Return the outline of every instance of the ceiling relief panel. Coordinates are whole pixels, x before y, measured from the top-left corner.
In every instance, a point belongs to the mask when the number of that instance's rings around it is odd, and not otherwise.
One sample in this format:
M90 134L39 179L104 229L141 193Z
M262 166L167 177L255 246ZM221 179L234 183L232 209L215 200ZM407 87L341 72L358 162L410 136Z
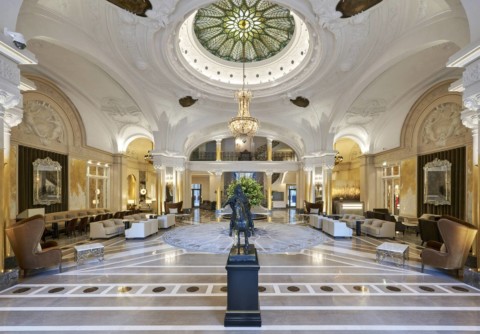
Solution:
M45 146L49 146L54 142L60 144L66 144L65 127L59 115L49 103L45 101L33 100L25 102L24 107L23 122L19 125L20 131L35 137Z
M430 112L423 125L422 138L422 144L435 144L435 146L441 147L446 146L447 140L451 138L465 135L468 131L462 124L460 115L461 111L461 106L458 104L449 102L438 105Z
M361 101L358 103L348 111L345 117L345 122L349 125L366 125L371 123L378 118L381 114L385 113L387 108L387 104L386 100L382 99L373 99L371 100Z
M119 130L130 125L135 125L146 129L150 131L150 127L144 116L137 106L128 103L122 100L117 98L108 97L102 99L101 110L105 112L111 120L113 120Z

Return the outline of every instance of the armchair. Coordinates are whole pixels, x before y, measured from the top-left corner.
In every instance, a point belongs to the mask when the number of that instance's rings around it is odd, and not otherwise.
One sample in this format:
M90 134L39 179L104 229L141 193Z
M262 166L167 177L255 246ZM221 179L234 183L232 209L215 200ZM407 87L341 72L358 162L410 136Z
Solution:
M424 265L428 265L449 270L458 270L459 277L461 275L461 271L465 263L474 239L478 230L475 226L463 221L457 219L453 217L442 217L438 222L438 228L442 237L444 242L443 245L439 242L427 242L427 248L423 249L421 254L422 264L421 270L424 271Z
M175 213L179 214L183 214L182 205L183 207L183 201L178 202L174 203L175 202L168 202L166 201L164 202L165 214ZM171 210L173 209L173 212ZM174 212L175 211L176 209L176 212Z
M51 241L47 245L43 245L46 249L39 248L41 238L45 228L45 221L43 215L35 215L10 226L5 229L8 238L13 250L19 266L23 271L25 277L27 269L28 270L51 267L54 266L59 266L59 272L61 272L61 267L62 253L60 249L54 247L50 248L45 247L53 245Z
M319 201L314 203L309 202L305 200L304 201L304 209L306 214L310 214L315 212L313 211L316 211L316 214L321 214L323 209L323 201Z

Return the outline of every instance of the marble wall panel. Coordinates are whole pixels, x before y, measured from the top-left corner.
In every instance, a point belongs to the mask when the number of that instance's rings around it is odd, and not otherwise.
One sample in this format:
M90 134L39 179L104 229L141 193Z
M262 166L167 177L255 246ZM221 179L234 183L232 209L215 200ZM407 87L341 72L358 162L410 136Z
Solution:
M86 209L87 207L87 167L87 162L83 160L75 159L72 158L70 161L70 171L69 204L69 209L71 210Z
M400 215L415 216L416 218L417 212L417 165L416 158L415 157L401 161L400 193Z

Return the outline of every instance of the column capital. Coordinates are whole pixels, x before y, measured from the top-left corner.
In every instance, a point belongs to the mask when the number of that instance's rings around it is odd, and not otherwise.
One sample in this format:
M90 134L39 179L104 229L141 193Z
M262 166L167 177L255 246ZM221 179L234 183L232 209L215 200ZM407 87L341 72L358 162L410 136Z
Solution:
M266 170L265 173L266 176L268 177L272 177L273 173L274 172L270 170Z
M464 126L468 128L473 130L476 129L478 130L479 121L480 117L480 110L478 109L469 108L464 110L461 113L461 119Z
M0 109L0 118L4 117L3 118L4 122L4 125L10 128L10 129L20 124L23 118L23 110L17 107L16 107L8 109L4 112L3 113Z
M272 144L272 143L274 139L271 137L266 137L267 141L268 144Z
M219 172L218 170L214 172L215 176L218 176L216 177L221 176L222 176L223 173L224 172L220 170Z
M217 138L213 139L215 140L217 145L222 143L223 139L224 138Z
M8 92L2 89L0 89L0 111L4 111L14 107L19 104L20 100L21 100L19 91L16 93Z

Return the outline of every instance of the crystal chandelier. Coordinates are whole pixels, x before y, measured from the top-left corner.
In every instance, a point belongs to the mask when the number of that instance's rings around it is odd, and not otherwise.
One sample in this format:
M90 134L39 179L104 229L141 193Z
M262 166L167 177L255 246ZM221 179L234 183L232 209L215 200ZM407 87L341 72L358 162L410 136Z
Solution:
M238 111L237 116L232 118L229 123L228 126L232 134L236 138L243 138L244 140L248 137L253 137L258 130L259 126L258 120L250 115L249 108L250 101L252 97L252 94L250 90L245 89L245 45L243 45L242 55L243 53L242 62L242 88L235 93L235 97L238 101ZM238 23L238 29L243 30L248 28L248 21L244 20L240 20Z

